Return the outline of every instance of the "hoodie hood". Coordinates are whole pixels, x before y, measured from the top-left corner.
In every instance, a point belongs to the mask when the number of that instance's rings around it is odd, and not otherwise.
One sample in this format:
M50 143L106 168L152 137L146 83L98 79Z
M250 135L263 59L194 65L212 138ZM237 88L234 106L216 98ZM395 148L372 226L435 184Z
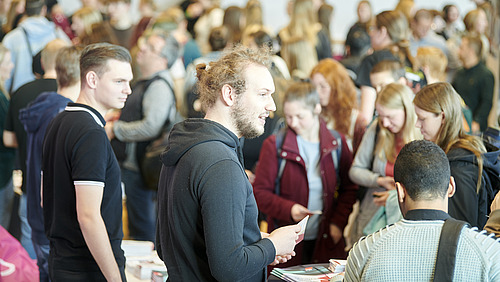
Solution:
M25 108L20 110L19 114L19 118L21 122L24 126L27 133L33 133L37 131L42 125L46 124L47 119L52 119L55 113L61 112L71 100L65 97L54 92L43 92L32 102Z
M484 142L487 152L483 154L483 179L487 182L485 186L488 191L489 197L494 197L496 193L500 190L500 149L490 144L491 143ZM477 166L477 159L475 155L469 151L461 148L450 150L447 155L450 163L455 162L464 162L471 163Z
M227 146L235 150L241 163L243 164L242 151L240 146L240 142L236 135L219 123L205 119L188 119L175 125L170 133L165 151L162 153L161 157L162 163L166 166L172 166L176 164L185 153L195 146L207 142L222 142Z
M30 42L36 42L43 41L50 37L54 38L58 36L56 36L55 28L55 24L49 21L43 17L29 17L19 25L24 28L28 34L29 38L30 38ZM32 47L35 48L35 46Z

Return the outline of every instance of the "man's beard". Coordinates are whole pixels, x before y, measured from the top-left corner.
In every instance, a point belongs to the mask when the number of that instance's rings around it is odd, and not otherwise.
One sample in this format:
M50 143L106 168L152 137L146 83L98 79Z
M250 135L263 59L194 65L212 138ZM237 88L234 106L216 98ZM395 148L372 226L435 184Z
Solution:
M249 139L258 137L264 133L264 129L254 124L252 121L253 118L251 113L249 113L247 109L242 105L239 97L238 97L235 105L231 112L231 116L238 131L239 135Z

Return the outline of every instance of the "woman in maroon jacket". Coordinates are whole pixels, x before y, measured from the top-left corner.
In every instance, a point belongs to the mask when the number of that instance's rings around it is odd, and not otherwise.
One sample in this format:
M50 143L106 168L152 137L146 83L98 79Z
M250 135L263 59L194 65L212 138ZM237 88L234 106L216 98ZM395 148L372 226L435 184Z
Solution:
M295 249L297 255L282 267L301 264L321 262L326 263L331 258L345 258L343 231L356 198L357 187L347 176L353 157L348 147L344 136L327 128L325 122L320 116L321 108L318 95L313 85L305 82L300 82L291 86L287 91L284 98L284 113L288 127L264 141L256 171L256 178L253 186L256 200L260 211L267 215L268 228L269 232L280 226L296 223L308 215L310 216L305 233L304 241L297 245Z

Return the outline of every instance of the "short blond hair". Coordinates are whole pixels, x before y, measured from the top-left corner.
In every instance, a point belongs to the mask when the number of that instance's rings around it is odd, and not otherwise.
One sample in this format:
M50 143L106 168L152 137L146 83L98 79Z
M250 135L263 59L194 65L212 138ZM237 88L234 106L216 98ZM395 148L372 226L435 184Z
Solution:
M429 67L429 75L433 78L437 79L440 81L445 81L446 75L446 68L448 63L448 59L441 49L434 47L427 46L418 48L416 58L417 63L421 68L425 67Z

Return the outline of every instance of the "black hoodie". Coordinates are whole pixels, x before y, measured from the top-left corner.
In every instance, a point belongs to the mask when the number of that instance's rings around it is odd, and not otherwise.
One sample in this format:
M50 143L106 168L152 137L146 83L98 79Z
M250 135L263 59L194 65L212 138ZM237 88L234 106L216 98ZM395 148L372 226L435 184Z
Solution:
M451 173L455 180L456 186L456 190L455 195L449 200L449 214L454 218L468 222L473 226L483 229L487 221L490 209L491 202L500 188L500 150L492 145L485 143L487 150L483 155L483 174L480 188L478 193L476 190L479 170L476 156L470 151L460 148L451 149L447 155L450 163Z
M258 212L252 189L244 170L240 142L236 135L220 124L206 119L189 119L175 125L170 135L165 152L161 156L163 164L158 190L158 216L157 241L158 252L168 268L170 281L264 281L266 277L266 266L275 259L275 249L270 240L262 239L257 222Z

